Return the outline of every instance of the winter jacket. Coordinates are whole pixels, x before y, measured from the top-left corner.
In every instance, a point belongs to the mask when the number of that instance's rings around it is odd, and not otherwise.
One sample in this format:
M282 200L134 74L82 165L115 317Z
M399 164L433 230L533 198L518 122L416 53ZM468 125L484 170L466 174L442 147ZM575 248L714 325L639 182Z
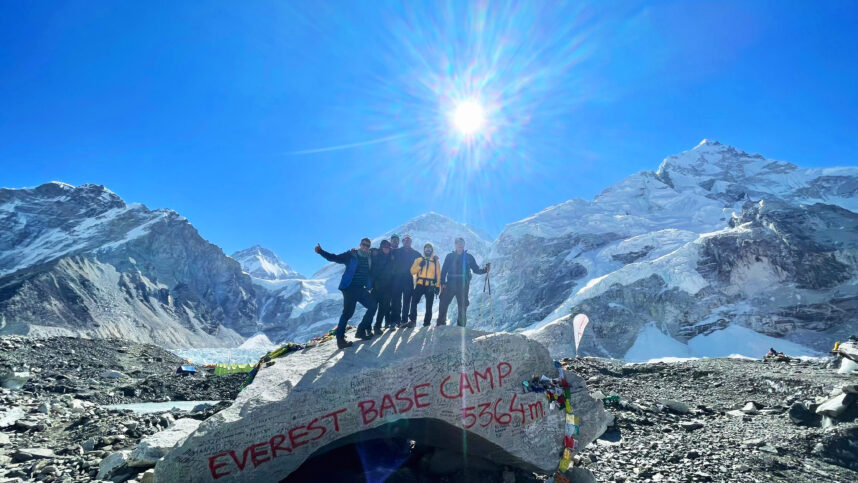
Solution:
M437 256L433 255L430 257L421 257L415 260L409 272L416 277L416 285L431 286L440 286L441 272L439 264L439 260Z
M346 268L341 279L338 289L344 290L350 287L359 267L358 252L355 248L346 252L339 254L333 254L321 249L320 253L327 261L346 265ZM372 271L372 256L367 254L367 274L360 273L358 279L362 278L365 274L366 281L364 285L369 290L372 285L372 279L370 275Z
M377 290L385 290L390 289L393 283L396 265L395 264L396 260L393 249L388 255L384 255L383 251L379 249L373 249L372 274L373 286Z
M413 248L408 248L404 247L397 248L394 252L396 262L395 274L398 276L410 277L411 273L410 271L415 259L420 258L422 254Z
M471 272L478 274L485 274L486 270L480 268L477 264L473 256L465 250L460 256L454 251L448 254L445 258L441 273L441 285L460 283L463 282L468 283L471 278Z

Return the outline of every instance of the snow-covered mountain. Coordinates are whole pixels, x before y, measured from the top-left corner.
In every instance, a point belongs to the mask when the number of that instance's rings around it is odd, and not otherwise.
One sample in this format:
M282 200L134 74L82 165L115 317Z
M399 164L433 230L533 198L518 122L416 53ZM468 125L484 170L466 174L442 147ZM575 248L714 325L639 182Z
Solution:
M274 252L258 245L233 253L231 257L240 263L243 271L255 278L266 280L275 280L302 279L306 277L294 270L280 259Z
M452 250L454 237L462 235L479 263L492 262L494 325L490 322L480 277L472 284L468 326L486 329L536 331L573 313L586 312L592 321L582 343L581 353L634 358L709 353L699 349L738 335L767 344L780 340L798 344L811 352L828 350L831 341L858 331L858 168L807 169L706 140L691 150L666 158L656 171L637 172L590 200L573 199L511 224L491 243L476 230L435 213L424 214L373 239L374 247L393 233L412 235L416 249L431 240L439 257ZM76 187L56 182L29 189L0 189L0 333L71 334L100 337L117 336L174 347L238 345L248 337L263 335L276 344L287 339L300 342L334 327L342 307L337 286L344 267L329 263L307 279L259 245L226 257L219 248L203 240L187 220L170 210L150 210L139 204L127 204L104 187L92 185ZM329 240L322 244L331 253L353 248L358 240Z
M634 346L637 335L647 327L656 327L679 344L734 324L821 350L827 349L832 336L858 330L854 248L858 233L858 168L803 169L789 163L775 161L706 139L695 148L664 160L658 170L638 173L609 188L591 201L578 199L567 201L506 227L492 246L496 322L505 329L537 328L573 312L588 312L592 321L582 346L583 353L622 357Z
M309 279L271 280L254 277L253 283L258 295L259 318L265 332L272 341L292 340L301 342L328 330L335 325L342 308L342 297L337 288L344 269L342 265L326 264ZM401 236L411 234L414 248L421 252L425 242L432 242L438 255L442 258L448 252L453 250L453 241L458 235L466 238L466 249L473 253L480 263L484 260L489 251L490 243L466 226L437 213L428 213L417 217L373 239L373 246L378 247L381 241L396 233ZM322 245L326 250L338 253L356 247L358 240L348 245L349 240L336 240ZM356 324L364 310L359 309L352 322ZM271 260L278 259L272 252Z
M140 204L128 204L103 186L93 185L74 186L54 181L31 189L0 189L0 334L59 334L95 337L120 337L172 347L237 345L258 331L256 302L250 277L243 273L239 264L223 254L220 248L204 240L187 220L171 210L151 210Z

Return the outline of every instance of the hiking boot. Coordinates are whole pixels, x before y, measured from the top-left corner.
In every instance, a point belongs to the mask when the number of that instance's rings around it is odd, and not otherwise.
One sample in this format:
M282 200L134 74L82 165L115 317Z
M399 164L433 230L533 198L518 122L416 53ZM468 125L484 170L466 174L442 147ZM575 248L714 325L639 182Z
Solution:
M373 337L371 333L367 330L365 329L361 329L356 333L356 337L362 340L369 340Z
M381 336L383 333L381 327L375 327L373 333L377 336Z
M337 341L337 345L338 349L343 349L354 346L353 345L353 343L344 339L339 339L338 337Z
M413 322L410 322L406 325L404 326L407 328L412 328L416 327L416 322L412 321Z

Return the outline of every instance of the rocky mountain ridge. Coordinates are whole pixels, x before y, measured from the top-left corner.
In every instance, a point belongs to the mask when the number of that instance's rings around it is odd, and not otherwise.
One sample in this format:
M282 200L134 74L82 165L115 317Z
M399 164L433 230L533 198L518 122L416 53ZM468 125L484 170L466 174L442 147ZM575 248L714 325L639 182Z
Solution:
M242 272L239 264L227 256L216 246L204 240L187 220L171 210L151 210L140 204L127 204L103 186L85 185L79 187L53 182L35 188L0 190L0 284L0 334L69 335L91 337L120 337L172 347L234 345L258 331L254 293L249 277Z
M533 216L507 226L493 245L490 257L497 269L493 274L495 291L504 295L495 298L496 321L504 329L538 328L571 313L587 312L592 322L583 342L582 353L624 358L646 326L656 325L668 344L684 345L694 336L722 329L733 323L771 336L782 337L820 351L829 348L832 338L856 332L854 280L856 273L854 246L858 205L858 168L805 169L706 140L693 149L665 159L657 170L638 173L605 190L592 201L575 199L549 208Z

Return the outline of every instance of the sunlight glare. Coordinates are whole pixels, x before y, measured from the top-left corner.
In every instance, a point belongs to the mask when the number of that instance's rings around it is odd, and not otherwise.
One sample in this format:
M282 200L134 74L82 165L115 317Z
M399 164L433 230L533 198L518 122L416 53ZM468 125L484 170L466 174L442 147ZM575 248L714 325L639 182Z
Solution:
M472 99L468 99L458 103L453 114L452 119L453 124L457 131L466 136L471 136L480 130L485 123L485 115L483 107L477 100Z

